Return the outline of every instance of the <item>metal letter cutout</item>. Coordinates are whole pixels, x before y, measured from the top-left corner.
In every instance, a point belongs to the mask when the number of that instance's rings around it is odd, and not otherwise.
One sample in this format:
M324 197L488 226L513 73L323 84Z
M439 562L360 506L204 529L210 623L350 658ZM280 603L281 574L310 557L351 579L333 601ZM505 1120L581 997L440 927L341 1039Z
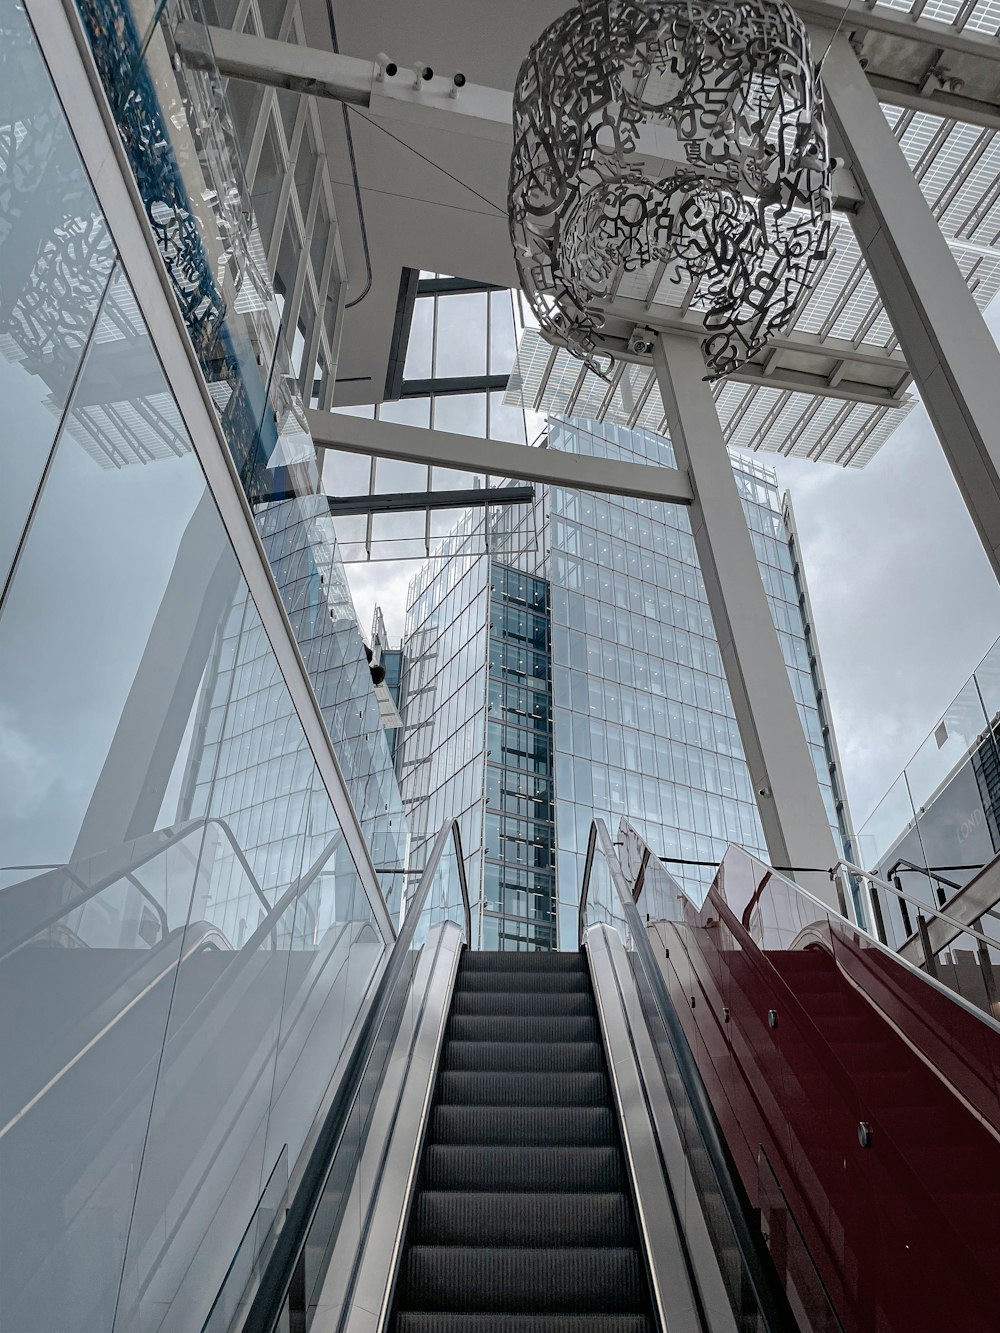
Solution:
M789 325L828 251L832 202L832 171L819 84L803 23L783 0L584 0L543 32L521 67L514 96L514 143L509 192L510 227L521 283L548 340L569 348L597 370L598 332L604 321L597 303L610 300L621 274L660 262L684 302L702 313L706 335L702 345L711 379L733 372ZM658 179L645 173L644 153L672 164Z

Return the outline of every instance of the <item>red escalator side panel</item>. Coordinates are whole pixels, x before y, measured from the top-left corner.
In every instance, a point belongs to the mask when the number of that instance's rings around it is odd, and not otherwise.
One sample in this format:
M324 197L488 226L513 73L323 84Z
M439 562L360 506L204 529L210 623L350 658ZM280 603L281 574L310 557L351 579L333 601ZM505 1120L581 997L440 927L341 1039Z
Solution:
M787 1279L798 1291L825 1289L846 1333L911 1333L952 1328L993 1333L999 1325L987 1275L1000 1258L995 1215L1000 1192L1000 1142L856 988L869 961L848 938L827 939L827 946L764 955L721 900L710 898L698 924L668 929L667 980L728 1144L752 1203L761 1206L765 1180L784 1197L802 1243L787 1247ZM950 1002L935 990L933 1022L939 1032L946 1027L936 1001ZM920 1013L920 996L902 986L908 1011ZM830 1327L818 1305L809 1328ZM838 966L839 954L847 954L853 971L849 979ZM871 1126L870 1147L859 1140L859 1125ZM813 1272L792 1271L808 1254ZM892 974L880 984L897 995Z
M976 1015L878 949L867 947L854 931L837 927L828 931L827 943L845 977L852 982L907 1040L917 1048L985 1122L997 1126L1000 1122L1000 1038Z

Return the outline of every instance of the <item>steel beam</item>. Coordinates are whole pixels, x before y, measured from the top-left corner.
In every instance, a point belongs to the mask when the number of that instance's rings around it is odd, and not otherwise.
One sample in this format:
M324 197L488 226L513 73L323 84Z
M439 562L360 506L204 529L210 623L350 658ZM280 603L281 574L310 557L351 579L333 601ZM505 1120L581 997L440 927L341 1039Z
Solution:
M330 513L334 516L348 516L387 513L461 509L505 505L522 505L531 503L536 495L531 485L522 485L416 492L403 492L346 496L329 496Z
M459 90L450 78L435 76L428 80L416 77L413 70L402 66L391 76L376 62L216 27L206 27L184 20L175 28L174 39L179 54L190 63L217 68L225 76L331 99L370 109L375 114L469 134L501 143L512 141L512 93L466 82Z
M402 379L400 394L401 399L430 396L455 395L501 391L507 391L509 375L501 373L448 377L441 376L423 379Z
M379 115L471 135L512 146L513 97L511 92L466 82L458 91L450 79L437 76L425 81L414 77L414 71L401 66L390 78L378 63L258 36L183 21L175 28L174 39L179 53L188 63L215 68L225 76L353 104ZM850 211L860 196L848 172L841 169L834 178L837 191L835 207ZM691 168L682 156L672 167ZM497 186L506 187L505 179Z
M851 340L800 332L775 335L766 346L766 360L749 362L727 378L734 382L754 385L765 381L768 387L887 407L899 407L905 400L905 391L911 380L904 354L871 344L855 345ZM636 326L697 339L706 336L702 318L695 312L629 298L616 297L598 305L611 322L598 338L616 358L649 364L650 358L627 354L627 333ZM621 337L615 337L614 321L620 319L628 326ZM795 359L795 364L782 363L785 356Z
M692 504L692 488L685 470L578 454L393 423L310 409L306 415L314 444L321 449L335 449L534 482L685 505Z
M828 35L833 32L863 30L885 34L926 46L929 58L949 53L1000 62L1000 46L993 35L983 32L956 29L953 25L921 17L913 18L907 12L880 5L870 6L861 0L810 0L793 0L794 8L804 20L817 22ZM826 44L817 39L813 58L821 58Z
M897 78L878 71L866 71L867 80L882 101L907 109L949 118L995 130L1000 130L1000 107L997 103L959 93L942 90L924 91L924 81L918 82Z
M692 339L665 333L656 339L653 357L672 442L679 463L687 469L696 495L691 508L692 533L769 854L774 865L818 869L833 866L839 858L768 604L710 385L705 380L705 365L700 346ZM796 874L796 878L813 891L830 898L829 878Z
M832 39L824 65L825 96L836 151L848 155L865 193L866 203L851 217L855 235L953 473L996 574L1000 578L1000 391L1000 354L951 251L847 39L840 34Z

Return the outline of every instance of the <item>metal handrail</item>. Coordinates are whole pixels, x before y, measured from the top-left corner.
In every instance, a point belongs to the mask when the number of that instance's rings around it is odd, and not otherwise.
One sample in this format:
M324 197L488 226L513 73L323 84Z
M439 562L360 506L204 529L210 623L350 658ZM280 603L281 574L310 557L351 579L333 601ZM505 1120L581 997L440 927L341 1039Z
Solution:
M787 1298L773 1270L765 1260L763 1238L751 1219L751 1207L736 1181L735 1169L720 1129L704 1083L650 943L642 917L632 897L604 820L594 819L591 825L585 860L579 919L581 948L586 930L585 919L592 869L598 841L620 902L633 950L638 957L664 1027L683 1087L731 1229L745 1274L768 1333L793 1333L797 1326L788 1307Z
M299 1184L292 1198L241 1329L243 1333L275 1333L300 1261L322 1201L324 1189L376 1047L392 996L410 948L434 877L449 841L453 841L458 868L467 943L471 938L471 909L458 821L450 818L438 833L376 989L347 1054L343 1074L302 1171Z
M1000 941L991 938L940 909L912 897L872 872L864 870L848 861L840 860L831 871L831 880L842 869L864 881L869 887L868 895L874 921L878 919L870 889L873 884L916 908L918 917L925 917L928 912L933 917L945 921L961 933L968 933L992 950L1000 948ZM871 936L882 946L887 947L887 940L881 939L855 918L853 924ZM813 899L813 896L796 884L796 890ZM830 911L829 906L814 898L815 902ZM899 956L896 950L890 950L895 957Z
M160 925L161 937L165 938L169 932L169 922L165 908L143 884L135 876L133 872L126 872L124 877L151 906L158 917Z
M890 878L896 876L900 868L919 873L936 882L944 885L956 891L960 891L963 886L926 867L923 867L904 858L898 858L885 874Z

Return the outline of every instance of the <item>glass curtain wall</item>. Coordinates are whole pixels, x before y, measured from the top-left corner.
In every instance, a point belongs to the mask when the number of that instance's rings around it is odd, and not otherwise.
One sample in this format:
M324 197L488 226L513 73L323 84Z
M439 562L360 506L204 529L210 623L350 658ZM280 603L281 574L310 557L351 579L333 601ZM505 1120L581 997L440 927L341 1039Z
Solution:
M613 828L624 814L662 855L676 859L668 867L691 895L700 898L730 841L767 854L686 510L679 506L551 488L551 523L542 530L552 591L554 708L559 889L563 929L572 929L590 821L597 814ZM767 595L832 828L840 837L830 768L824 747L789 550L773 473L739 455L733 465ZM553 419L550 424L549 447L674 465L670 443L652 432Z
M82 166L25 14L11 3L0 8L0 372L4 385L3 571L0 595L0 1050L0 1278L3 1333L200 1328L267 1181L281 1180L296 1161L334 1063L388 944L383 907L366 893L273 653Z
M763 854L764 842L686 513L679 507L539 486L533 506L489 511L480 522L472 553L548 582L557 884L559 932L572 948L587 831L595 812L614 826L624 813L673 861L670 868L695 896L709 883L729 840ZM821 710L821 692L799 575L773 473L741 455L732 461L776 630L827 811L838 840L845 831L829 724ZM459 328L476 335L475 364L458 359L459 335L442 331L453 295L418 290L404 377L417 387L451 371L483 374L502 364L482 356L486 293L479 293L482 312L455 308ZM436 749L448 754L449 735L466 721L407 703L402 754L403 790L411 817L422 823L434 803L432 779L410 756ZM546 446L670 465L674 462L669 440L647 431L551 419ZM449 578L433 560L418 574L410 592L404 653L409 669L410 645L428 634L442 642L467 641L470 631L450 624ZM508 791L492 772L495 759L488 745L485 848L497 838L506 802L527 803L529 793ZM428 425L444 396L381 405L378 414ZM501 864L486 851L483 908L502 903ZM459 429L485 434L487 390L480 388L478 407ZM489 716L492 727L508 722L506 697L495 691ZM490 687L501 686L500 643L494 637ZM519 851L535 856L533 824ZM426 486L432 479L426 469L405 484ZM522 869L514 892L527 892ZM480 846L469 832L466 849Z
M503 644L495 630L507 627L506 612L492 617L490 728L521 728L531 699L532 725L550 729L553 760L557 914L559 938L575 948L578 897L589 825L596 814L613 826L625 814L671 862L670 868L693 896L701 896L730 841L764 854L764 842L686 512L680 507L544 486L530 511L496 511L489 530L495 610L499 610L510 577L531 575L524 586L545 587L551 625L548 650L534 645L532 674L540 684L551 673L550 694L523 679L506 688L511 663L524 673L527 643ZM782 649L833 829L838 829L838 810L810 662L800 597L773 474L739 457L733 463ZM496 781L489 745L486 798L486 881L498 885L507 868L490 867L490 846L514 813L520 820L516 858L542 857L549 842L535 794ZM649 432L552 419L547 446L673 465L669 442Z
M482 550L482 516L471 513L464 518L453 537L440 545L444 558L425 564L411 586L404 641L404 729L398 757L401 787L412 834L409 884L414 887L437 831L448 817L458 818L466 861L475 939L483 906L484 793L486 777L487 726L486 721L489 651L489 561L477 553Z
M490 569L490 648L487 717L487 759L482 947L487 949L556 948L555 839L553 789L553 752L549 590L547 581L492 562Z

